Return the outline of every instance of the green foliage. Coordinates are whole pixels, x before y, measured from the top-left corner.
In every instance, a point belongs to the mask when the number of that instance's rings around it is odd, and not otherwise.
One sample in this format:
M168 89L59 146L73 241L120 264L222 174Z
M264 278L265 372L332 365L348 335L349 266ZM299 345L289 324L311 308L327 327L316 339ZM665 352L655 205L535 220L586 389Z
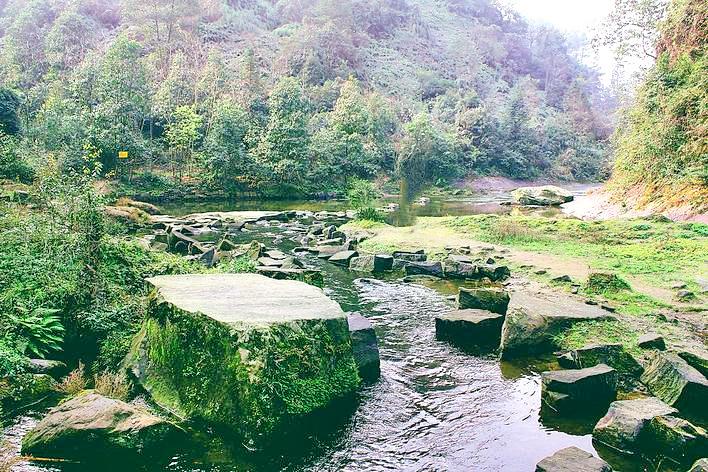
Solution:
M11 313L7 316L9 322L17 332L17 335L26 341L26 351L30 354L37 357L43 358L48 354L61 350L61 343L63 338L64 328L58 315L59 310L43 308L36 308L30 312L25 309L19 308L15 314Z
M5 178L18 181L25 183L30 183L33 179L35 174L34 170L25 160L24 156L21 155L19 148L20 144L18 139L4 133L0 129L0 178Z
M555 339L555 343L563 350L570 350L577 349L592 344L605 344L620 343L628 353L639 353L641 350L637 345L639 335L635 329L629 324L621 321L584 321L586 322L575 323L568 329L558 334Z
M371 207L358 208L356 216L357 220L363 220L372 222L383 223L386 219L384 214L375 208Z
M17 113L20 103L19 97L12 91L6 88L0 87L0 134L15 135L19 134L21 126Z
M380 194L373 184L368 181L360 179L355 179L350 182L347 194L347 199L354 209L362 209L371 206L376 199L380 197Z

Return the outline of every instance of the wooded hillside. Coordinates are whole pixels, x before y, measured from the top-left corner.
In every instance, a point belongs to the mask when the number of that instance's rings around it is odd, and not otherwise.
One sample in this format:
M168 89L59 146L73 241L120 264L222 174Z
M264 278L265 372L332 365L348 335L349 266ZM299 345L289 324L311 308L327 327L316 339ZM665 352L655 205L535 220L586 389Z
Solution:
M277 197L340 191L352 177L387 180L403 174L418 180L413 185L443 184L472 173L527 177L546 176L580 180L602 178L606 160L606 139L611 133L613 103L599 83L597 72L580 63L573 55L575 46L549 27L531 27L514 12L501 9L490 0L166 0L0 0L0 75L4 110L17 110L18 122L6 119L3 145L32 163L55 157L64 168L80 168L98 157L103 169L143 185L171 185L169 179L189 177L200 185L229 191L256 190ZM129 159L119 160L119 151L128 151Z

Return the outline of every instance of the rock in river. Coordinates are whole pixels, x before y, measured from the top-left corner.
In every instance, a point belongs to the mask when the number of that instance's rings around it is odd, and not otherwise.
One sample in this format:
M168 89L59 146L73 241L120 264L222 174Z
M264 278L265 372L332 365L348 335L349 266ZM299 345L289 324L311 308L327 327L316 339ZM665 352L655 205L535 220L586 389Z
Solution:
M508 293L504 289L495 287L478 287L472 288L460 287L457 299L458 308L462 310L467 309L476 309L487 310L502 315L506 314L510 298Z
M181 417L201 420L231 428L253 443L289 421L322 407L356 389L360 381L353 355L347 319L339 305L324 295L321 289L297 281L277 280L254 274L200 275L162 276L148 279L155 289L150 297L147 317L125 362L131 374L152 396L156 402Z
M551 351L556 348L554 336L578 322L587 321L614 320L615 318L597 306L586 305L569 297L557 296L552 300L521 292L514 292L511 296L503 329L501 342L502 354L503 358L520 357L527 355Z
M377 338L373 325L368 319L357 313L348 315L348 325L352 340L353 355L362 378L369 380L375 380L380 374L380 361Z
M152 414L146 410L118 400L107 398L91 391L85 391L51 410L22 440L22 453L39 457L75 460L111 461L122 458L135 459L139 457L148 457L154 454L164 455L164 449L182 431L173 424Z
M504 316L500 314L478 309L465 309L451 312L435 318L436 337L441 340L446 340L465 347L474 346L497 347L499 343L502 324L504 320Z
M425 262L412 262L405 266L405 271L406 275L430 275L442 278L444 275L443 270L442 263L438 261L427 261Z
M655 417L675 414L677 410L654 397L640 399L616 401L611 404L606 415L598 421L593 431L593 438L606 445L621 451L636 451L641 449L640 435Z
M572 201L574 198L572 194L564 189L554 186L549 185L537 187L522 187L515 190L511 193L512 201L517 204L524 205L551 206L560 205Z
M584 412L589 408L595 409L604 408L616 398L617 384L617 372L612 368L604 364L600 364L589 368L542 372L542 396L544 403L559 412L566 412L577 407Z
M346 250L342 251L336 253L329 258L329 262L347 267L349 266L350 261L354 258L358 256L358 252L350 250Z
M538 463L536 467L536 472L612 472L611 467L604 461L583 450L576 447L568 447L557 452Z
M364 255L351 259L349 267L351 271L379 273L389 271L393 269L393 257L388 255Z
M668 404L678 409L684 414L702 421L708 421L708 379L675 353L657 352L641 377L642 382L646 385L653 394Z

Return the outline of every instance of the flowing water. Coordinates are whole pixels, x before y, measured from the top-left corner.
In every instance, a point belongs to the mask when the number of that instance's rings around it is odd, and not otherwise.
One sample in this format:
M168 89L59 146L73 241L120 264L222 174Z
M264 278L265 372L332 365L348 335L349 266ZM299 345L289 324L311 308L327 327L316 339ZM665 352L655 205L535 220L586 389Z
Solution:
M641 464L620 461L605 451L595 451L590 433L596 418L565 422L541 412L540 372L551 367L551 360L528 360L511 363L501 362L492 355L473 355L435 339L434 316L449 310L453 304L448 297L457 291L457 285L443 282L428 287L404 283L391 276L376 278L360 278L344 269L308 256L307 264L323 269L326 293L348 311L357 311L373 322L378 336L381 359L381 378L363 387L353 398L345 399L285 432L263 451L249 452L226 433L194 425L190 439L180 446L180 454L172 458L168 466L151 464L140 470L155 471L299 471L533 471L538 461L562 448L573 445L590 452L600 452L604 458L622 466L621 470L644 470ZM244 236L244 240L257 239L286 251L292 250L297 243L287 238L287 229L262 225ZM5 437L15 447L46 409L38 408L18 417L5 431ZM77 464L24 463L12 470L22 471L92 471L96 469ZM134 470L117 463L114 470Z

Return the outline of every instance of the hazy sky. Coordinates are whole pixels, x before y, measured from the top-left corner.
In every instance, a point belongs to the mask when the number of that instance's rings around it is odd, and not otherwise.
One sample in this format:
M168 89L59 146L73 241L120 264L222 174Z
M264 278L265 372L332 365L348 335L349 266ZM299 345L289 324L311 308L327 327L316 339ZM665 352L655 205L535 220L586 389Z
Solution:
M549 23L564 32L571 33L585 34L589 41L593 36L593 30L600 25L613 8L614 0L506 0L506 3L512 6L531 22ZM602 50L597 56L593 50L588 49L583 60L592 65L599 67L604 76L603 81L608 82L611 76L614 65L613 53L608 50Z

